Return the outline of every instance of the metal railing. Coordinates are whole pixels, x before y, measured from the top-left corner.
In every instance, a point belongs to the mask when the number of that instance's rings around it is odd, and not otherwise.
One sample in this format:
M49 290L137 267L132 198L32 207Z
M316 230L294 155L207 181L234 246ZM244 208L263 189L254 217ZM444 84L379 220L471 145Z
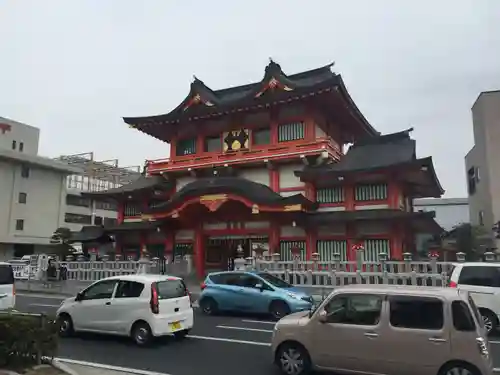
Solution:
M302 260L298 257L291 261L280 261L280 253L272 254L273 255L246 258L246 269L267 272L293 285L319 291L324 295L336 287L351 284L377 284L400 285L430 286L443 287L447 285L450 274L455 264L466 261L465 254L457 253L457 262L439 262L436 256L432 256L426 261L413 261L411 254L405 253L402 261L389 261L384 253L379 254L379 262L363 262L361 257L356 261L340 261L340 254L334 254L333 261L322 261L317 253L313 254L311 261ZM496 255L492 253L485 253L485 261L490 262L496 261Z
M101 261L84 261L80 260L76 261L72 260L61 262L66 266L66 271L64 281L72 281L93 282L107 277L134 274L141 272L160 274L169 274L177 276L187 276L191 274L193 269L191 260L188 255L183 257L177 257L173 260L156 258L148 259L143 259L136 261L131 260L125 261L109 261L105 260ZM34 281L40 278L38 274L38 266L33 266L27 261L10 261L13 269L15 279L19 280ZM61 281L58 276L55 281Z

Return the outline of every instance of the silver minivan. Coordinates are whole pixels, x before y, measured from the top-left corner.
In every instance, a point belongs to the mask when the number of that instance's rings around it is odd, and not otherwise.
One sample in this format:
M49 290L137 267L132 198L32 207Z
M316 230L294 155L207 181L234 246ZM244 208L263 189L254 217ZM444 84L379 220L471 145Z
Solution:
M314 310L290 315L280 320L275 327L272 344L274 362L282 372L288 375L300 375L312 370L328 370L340 373L359 374L410 375L493 375L492 363L485 331L477 308L468 293L449 288L442 288L382 285L355 285L336 289Z

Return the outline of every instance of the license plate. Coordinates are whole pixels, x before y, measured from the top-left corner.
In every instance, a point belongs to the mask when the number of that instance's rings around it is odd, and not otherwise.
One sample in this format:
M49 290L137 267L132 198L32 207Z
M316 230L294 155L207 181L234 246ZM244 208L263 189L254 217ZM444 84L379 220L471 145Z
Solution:
M180 330L181 328L181 323L179 322L172 322L174 323L169 323L170 329L173 331Z

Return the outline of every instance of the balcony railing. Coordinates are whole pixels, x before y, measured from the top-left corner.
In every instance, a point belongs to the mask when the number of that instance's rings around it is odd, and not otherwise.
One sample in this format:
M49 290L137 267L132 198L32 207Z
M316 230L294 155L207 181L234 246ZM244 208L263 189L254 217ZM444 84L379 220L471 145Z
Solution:
M339 160L341 156L341 151L337 145L330 139L318 139L314 141L309 141L303 140L291 142L285 142L271 145L255 147L249 150L224 153L219 152L207 153L154 160L146 160L148 174L156 174L161 172L176 171L190 168L195 169L218 166L241 164L252 162L265 161L274 161L312 155L326 153L326 157L332 158L335 160Z

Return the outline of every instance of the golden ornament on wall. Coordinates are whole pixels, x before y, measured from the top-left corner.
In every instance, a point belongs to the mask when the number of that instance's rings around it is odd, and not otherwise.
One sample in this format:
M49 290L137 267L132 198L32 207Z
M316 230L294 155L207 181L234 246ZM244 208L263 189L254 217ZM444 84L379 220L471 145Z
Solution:
M243 150L249 149L249 129L242 129L226 132L223 135L223 152L227 152Z

